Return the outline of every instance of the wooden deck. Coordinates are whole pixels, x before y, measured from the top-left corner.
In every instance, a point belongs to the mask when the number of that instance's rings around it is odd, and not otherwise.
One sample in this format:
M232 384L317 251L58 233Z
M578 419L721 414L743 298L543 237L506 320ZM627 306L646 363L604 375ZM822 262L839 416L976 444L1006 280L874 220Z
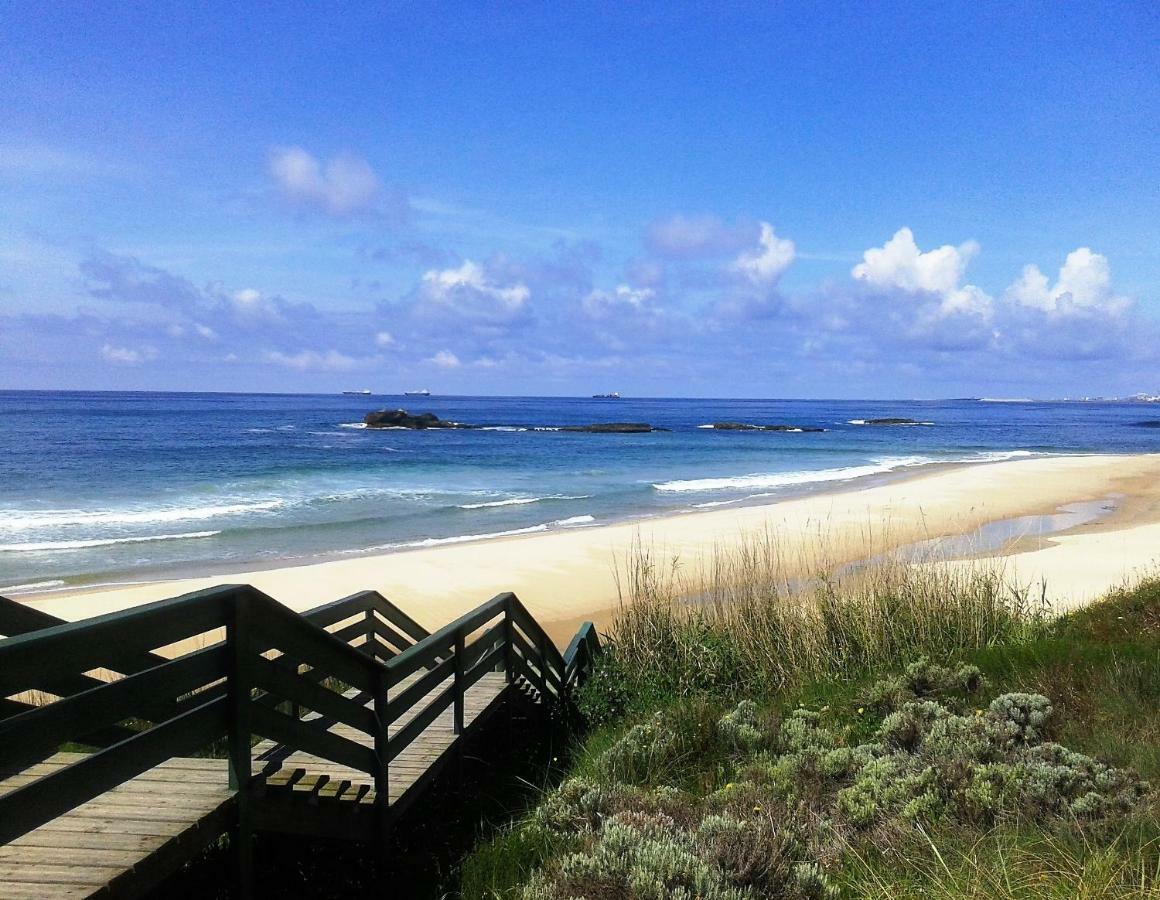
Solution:
M214 759L173 759L141 775L0 847L0 898L65 898L136 893L135 884L144 887L160 879L228 829L233 818L234 792L229 789L227 761ZM60 753L41 763L0 782L0 796L79 760L83 754Z
M180 758L169 760L0 848L0 900L12 900L131 895L170 871L227 830L234 817L235 793L230 789L227 759ZM312 821L311 810L337 812L352 834L373 829L376 794L365 773L296 750L278 758L279 770L255 778L257 789L287 795L294 807L294 820L284 820L278 808L258 819L260 829L328 834L328 823ZM389 803L396 806L434 779L456 742L452 709L444 711L388 765ZM504 673L488 673L465 692L464 725L469 729L496 708L506 686ZM58 753L48 760L0 780L0 796L79 760L84 754ZM261 771L281 747L268 739L254 746L255 770ZM371 748L370 738L348 726L336 723L327 730ZM413 708L389 729L393 734L405 727L422 709ZM404 690L419 679L413 675L398 686Z
M0 597L0 669L0 898L139 897L224 834L231 833L236 894L253 894L253 833L278 832L361 842L382 853L407 810L464 751L465 742L483 731L493 714L518 702L538 704L546 728L550 714L570 713L573 686L587 674L600 648L593 628L586 624L563 655L513 594L501 594L430 634L377 592L364 591L299 615L246 584L223 586L80 622L64 622Z

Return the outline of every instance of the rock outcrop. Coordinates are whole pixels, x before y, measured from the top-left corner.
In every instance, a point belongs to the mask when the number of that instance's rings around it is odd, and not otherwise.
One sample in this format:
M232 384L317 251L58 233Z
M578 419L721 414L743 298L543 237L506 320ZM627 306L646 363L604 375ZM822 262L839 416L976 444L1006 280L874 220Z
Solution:
M473 426L441 419L431 412L413 415L402 409L390 410L383 409L369 413L363 419L368 428L400 428L416 430L435 429L465 429Z
M733 422L714 422L711 427L716 430L747 431L799 432L825 432L824 428L813 426L806 426L787 424L757 424Z

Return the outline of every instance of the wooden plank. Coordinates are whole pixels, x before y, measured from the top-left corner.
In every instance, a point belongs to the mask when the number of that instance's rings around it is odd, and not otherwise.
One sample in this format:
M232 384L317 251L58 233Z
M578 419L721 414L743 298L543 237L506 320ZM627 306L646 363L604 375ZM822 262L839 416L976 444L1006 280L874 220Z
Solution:
M31 845L21 846L8 845L0 849L0 864L26 864L47 863L77 867L90 866L113 866L123 869L130 868L141 860L141 850L112 849L108 847L92 848L80 848L73 846L48 847ZM4 888L0 885L0 896Z
M0 899L5 900L51 900L79 897L89 897L93 893L91 887L87 886L63 884L43 883L33 885L12 883L0 886Z
M255 592L262 600L260 611L255 609L255 620L261 622L262 643L270 643L299 660L364 691L373 691L375 684L375 669L380 665L357 650L262 594Z
M454 659L447 659L430 670L418 676L406 687L394 696L389 697L387 705L387 722L392 725L414 707L416 703L427 695L444 681L450 679L454 673Z
M0 797L0 844L8 842L23 833L65 813L78 804L92 798L192 746L197 746L224 730L226 709L223 700L217 700L155 727L146 732L84 758L43 778Z
M338 693L306 680L299 678L277 665L261 659L252 660L254 684L261 689L270 691L282 699L289 700L329 718L335 719L371 735L377 727L377 721L373 713L364 706L350 700Z
M16 694L47 678L61 677L98 668L108 659L110 645L127 654L169 644L222 626L227 608L237 587L227 585L135 607L105 615L52 627L0 641L0 697Z
M392 735L388 742L388 760L393 760L413 740L441 713L452 703L454 695L454 685L450 685L430 702L423 711L419 713L405 726Z
M167 715L171 714L176 697L224 676L226 659L224 648L210 648L162 664L152 669L63 698L55 702L0 721L0 770L5 770L44 756L61 744L102 727L116 724L130 717L152 720L160 709Z
M314 754L372 774L378 763L373 751L362 745L333 733L310 725L260 706L254 706L253 711L253 730L257 733L271 738L279 743L305 750Z

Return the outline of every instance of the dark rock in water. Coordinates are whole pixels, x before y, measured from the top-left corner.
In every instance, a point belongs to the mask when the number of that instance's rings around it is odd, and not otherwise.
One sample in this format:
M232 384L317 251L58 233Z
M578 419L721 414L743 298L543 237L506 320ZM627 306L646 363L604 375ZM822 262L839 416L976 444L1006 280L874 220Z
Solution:
M1145 420L1133 423L1132 424L1136 427L1160 429L1160 420Z
M560 427L558 431L569 432L602 433L646 433L660 431L666 431L670 429L658 428L646 423L595 423L597 424L565 426Z
M443 420L432 413L425 413L413 415L402 409L392 410L383 409L369 413L364 418L365 425L371 428L403 428L416 430L433 429L458 429L471 428L474 426Z
M910 418L887 417L885 418L877 418L864 420L862 424L869 425L916 425L925 424Z
M760 425L747 423L729 422L714 422L711 427L716 430L757 431L792 432L824 432L825 428L784 424Z

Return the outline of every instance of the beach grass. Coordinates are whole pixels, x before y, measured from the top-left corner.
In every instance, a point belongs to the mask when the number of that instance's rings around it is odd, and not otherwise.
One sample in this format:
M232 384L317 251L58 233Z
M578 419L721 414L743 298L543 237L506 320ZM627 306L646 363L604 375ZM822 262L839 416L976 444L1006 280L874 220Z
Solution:
M806 583L784 580L775 553L758 539L704 572L690 573L639 552L622 573L623 605L611 631L611 651L581 699L592 721L559 788L545 791L537 807L521 820L488 833L461 868L463 898L645 898L671 896L714 898L967 898L1160 897L1160 631L1160 577L1143 577L1082 610L1061 616L1050 613L1047 593L1013 589L995 563L955 568L880 560L877 565Z
M809 560L786 558L774 532L760 531L716 550L707 566L687 571L678 559L662 560L650 549L638 543L619 566L620 605L608 636L615 649L595 679L606 695L605 704L612 709L696 694L744 690L748 696L784 691L793 685L817 678L850 679L923 653L944 656L998 644L1019 644L1042 634L1051 616L1045 593L1011 583L1000 559L981 560L970 566L947 567L887 554L878 555L872 564L843 568L832 563L823 538ZM593 688L585 698L592 716L600 718L601 691Z

